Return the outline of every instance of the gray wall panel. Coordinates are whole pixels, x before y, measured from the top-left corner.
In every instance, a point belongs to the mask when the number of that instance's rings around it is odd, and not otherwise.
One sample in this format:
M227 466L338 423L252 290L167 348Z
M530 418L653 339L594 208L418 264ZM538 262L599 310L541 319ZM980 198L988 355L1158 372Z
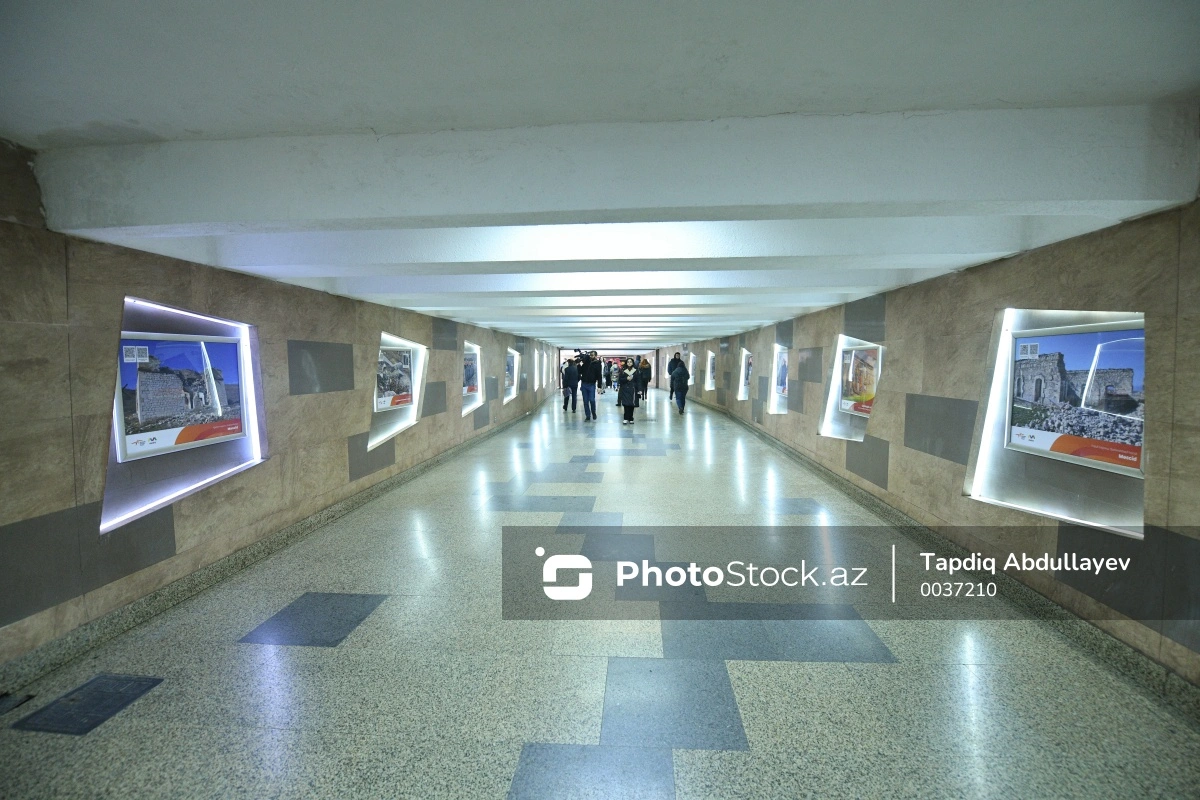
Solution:
M1200 652L1200 578L1200 539L1169 531L1166 534L1166 556L1164 590L1164 618L1163 634L1195 651Z
M167 506L104 534L98 533L98 522L95 528L79 529L84 591L90 591L174 556L176 552L176 545L172 506Z
M907 393L904 432L904 446L957 463L966 465L969 457L978 405L977 401L956 399Z
M0 625L5 625L83 594L84 590L79 544L79 530L88 530L99 537L100 503L91 503L6 525L0 527L0 610Z
M847 470L884 489L888 488L888 463L890 447L888 441L867 435L862 442L847 441L845 466Z
M485 381L485 385L486 397L489 401L499 397L499 381L497 376L486 376Z
M485 402L473 412L473 416L474 430L478 430L487 426L490 422L490 402Z
M848 336L876 343L886 340L885 295L881 294L845 304L843 332Z
M790 412L800 413L804 413L805 409L805 403L804 399L805 391L805 385L802 383L791 381L788 386L787 407Z
M759 424L763 424L764 403L762 400L756 399L751 399L751 417L752 421Z
M776 325L775 343L789 349L792 347L793 341L794 320L787 320Z
M436 317L432 319L432 350L458 350L458 336L457 323L451 320Z
M289 394L296 395L354 390L354 359L352 344L293 340L288 340Z
M1076 552L1080 557L1099 558L1130 558L1129 569L1100 575L1087 571L1061 571L1054 574L1058 580L1090 596L1122 614L1138 620L1161 620L1164 616L1164 577L1169 535L1164 529L1147 526L1144 530L1145 538L1141 540L1111 534L1082 526L1060 523L1058 534L1057 555Z
M372 450L367 450L369 431L348 437L347 441L349 468L349 480L354 481L395 464L395 441L393 437Z
M726 389L722 388L718 388L716 391L717 397L717 401L718 405L723 406L726 404Z
M796 351L793 356L796 364L796 378L798 382L823 383L823 372L824 350L822 346L812 348L803 348Z
M758 375L758 394L757 396L760 401L766 401L769 397L771 390L769 375Z
M431 416L445 412L447 408L447 386L445 381L439 381L426 383L422 411L422 416Z

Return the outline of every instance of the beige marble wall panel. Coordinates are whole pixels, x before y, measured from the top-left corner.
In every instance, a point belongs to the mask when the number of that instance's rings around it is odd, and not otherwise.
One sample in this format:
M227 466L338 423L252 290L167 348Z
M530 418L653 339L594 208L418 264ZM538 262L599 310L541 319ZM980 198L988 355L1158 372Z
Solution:
M86 602L82 596L67 601L0 628L0 663L6 662L71 631L89 621Z
M72 422L68 416L55 419L0 421L0 526L72 507L76 504L74 473L74 450L72 438Z
M1200 525L1200 201L1182 210L1180 214L1179 239L1178 308L1177 343L1173 373L1175 377L1168 517L1171 527L1195 536Z
M109 245L70 238L68 242L68 289L70 300L69 319L72 326L87 326L113 332L120 332L125 296L131 296L188 309L197 309L204 297L196 297L200 285L197 279L197 271L205 268L164 257Z
M286 507L289 494L282 477L284 458L273 457L268 460L180 500L174 504L174 522L177 552L182 552L197 546L202 542L227 542L252 521L263 518L277 509ZM227 553L237 548L228 548Z
M904 420L906 404L906 394L902 392L879 389L867 425L866 433L870 436L888 441L891 448L903 447L904 439ZM885 385L881 376L880 386Z
M112 414L117 377L120 335L120 327L71 325L69 329L70 367L70 403L74 414Z
M74 479L77 504L100 502L103 498L112 429L112 412L104 414L77 414L72 422L74 449Z
M0 321L0 400L7 409L19 408L21 419L44 419L70 416L69 346L66 325L18 323Z
M290 448L307 448L329 439L344 440L349 436L369 430L370 403L364 407L363 392L355 390L303 395L287 396L268 408L268 435L272 453Z
M67 320L67 292L66 245L63 237L57 234L9 222L0 222L0 321L49 324L65 324Z
M1200 685L1200 659L1194 651L1166 636L1161 636L1158 660L1169 669L1177 673L1184 679L1193 684Z
M261 382L264 400L268 411L268 432L271 427L270 415L280 402L290 396L290 382L287 352L287 338L275 334L268 328L259 327L258 332L258 346Z
M989 353L990 317L977 326L971 334L937 335L926 336L924 340L924 365L920 393L929 395L959 399L980 400L986 393L985 386L989 377L987 358ZM890 354L890 350L885 356L885 360Z
M881 343L886 347L883 362L883 367L880 377L880 387L894 392L907 393L923 393L923 378L926 354L926 343L923 337L915 336L911 338L897 339L888 339ZM939 367L935 361L934 370Z
M330 439L306 448L290 447L271 460L278 459L283 492L281 506L292 506L307 497L323 494L346 482L349 470L347 443L345 439Z

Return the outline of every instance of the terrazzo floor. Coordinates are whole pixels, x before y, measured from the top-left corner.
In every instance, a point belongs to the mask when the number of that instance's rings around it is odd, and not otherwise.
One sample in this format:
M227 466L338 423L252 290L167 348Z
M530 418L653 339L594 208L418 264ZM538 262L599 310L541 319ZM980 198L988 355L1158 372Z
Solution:
M1020 618L972 619L790 619L729 620L674 611L720 606L729 592L616 595L609 603L671 604L647 619L502 620L501 545L503 526L594 526L616 536L636 526L675 526L674 533L624 541L598 536L585 545L599 561L626 547L652 549L659 562L697 560L718 549L713 526L885 526L885 522L726 417L692 403L681 418L656 390L632 426L623 426L610 394L601 395L596 424L549 401L536 414L20 690L35 699L0 716L0 798L389 798L1200 797L1200 728L1060 633L1061 624ZM157 677L162 682L82 737L13 728L13 724L102 673ZM848 539L834 543L851 553L862 544ZM678 528L697 525L694 542Z

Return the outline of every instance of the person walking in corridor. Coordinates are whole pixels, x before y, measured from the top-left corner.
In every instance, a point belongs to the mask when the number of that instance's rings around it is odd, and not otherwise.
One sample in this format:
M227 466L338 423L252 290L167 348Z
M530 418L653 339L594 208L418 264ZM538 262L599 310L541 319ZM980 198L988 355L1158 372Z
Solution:
M563 411L567 411L568 403L573 414L576 410L577 391L580 379L580 368L577 359L569 359L564 364L562 372L563 400ZM585 414L586 412L586 400L585 402Z
M688 383L690 379L690 373L682 359L679 359L677 365L673 371L669 373L669 380L671 393L675 400L680 415L684 414L685 402L686 395L688 391Z
M650 385L652 376L651 373L651 366L648 360L643 357L640 363L639 370L640 395L642 399L648 399L648 389Z
M618 375L618 404L624 407L624 413L623 424L634 424L633 414L635 407L638 403L638 397L640 389L640 372L633 359L627 358Z
M673 374L676 368L683 363L680 352L676 352L672 358L668 363L666 369L670 391L669 399L674 398L674 392L673 388L670 388L670 378Z
M602 373L602 363L595 350L582 355L580 371L582 386L581 390L585 412L585 422L593 421L597 418L596 399L597 384L603 380Z

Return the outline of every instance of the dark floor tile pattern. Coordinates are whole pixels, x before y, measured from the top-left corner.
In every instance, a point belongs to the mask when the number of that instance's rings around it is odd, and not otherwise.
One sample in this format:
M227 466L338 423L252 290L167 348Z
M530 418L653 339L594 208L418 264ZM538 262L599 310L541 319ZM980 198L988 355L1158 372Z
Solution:
M298 646L336 647L389 596L381 594L362 594L307 592L238 641L245 643Z
M665 581L666 572L673 567L679 567L686 570L690 564L679 562L654 562L652 558L648 560L661 571L664 577L660 585L652 575L646 580L646 585L642 586L642 577L639 573L637 580L615 588L615 599L625 601L646 601L692 605L708 603L703 586L693 586L688 583L678 586L671 586Z
M609 658L601 733L601 745L719 750L748 750L748 743L725 663L712 661L637 658Z
M692 620L662 619L663 658L713 660L866 663L893 663L896 659L865 621L858 620L788 619L714 619Z
M826 509L813 498L777 498L772 507L773 513L780 515L815 515Z
M487 498L483 508L491 511L510 512L590 512L594 506L597 497L587 496L512 495L514 496L495 496Z
M621 527L623 523L623 512L591 512L569 511L564 513L559 525L559 529L573 527Z
M508 796L510 800L543 800L550 798L602 797L675 800L674 773L672 751L668 748L624 747L559 744L524 744Z
M592 561L654 561L654 539L652 535L640 534L608 533L597 531L591 531L586 534L580 553Z
M84 684L14 724L15 729L81 736L85 735L127 707L163 681L158 677L100 674Z

